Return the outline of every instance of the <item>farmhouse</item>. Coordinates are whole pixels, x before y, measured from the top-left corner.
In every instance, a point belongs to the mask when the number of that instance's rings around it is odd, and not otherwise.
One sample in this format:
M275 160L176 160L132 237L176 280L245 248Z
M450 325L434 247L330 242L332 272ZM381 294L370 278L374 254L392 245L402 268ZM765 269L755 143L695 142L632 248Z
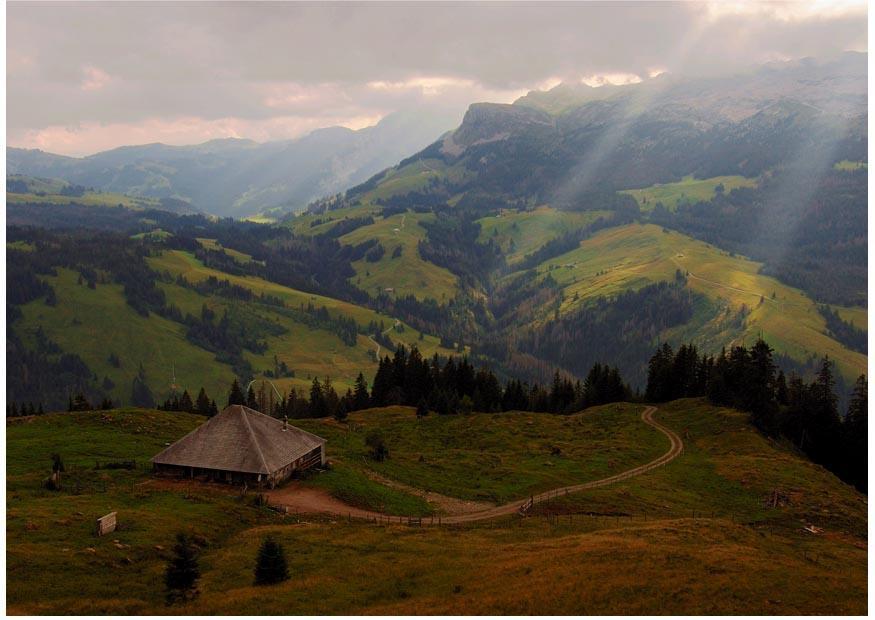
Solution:
M325 446L326 440L282 421L241 405L231 405L215 416L152 458L154 473L240 484L244 483L272 487L286 480L294 473L325 462Z

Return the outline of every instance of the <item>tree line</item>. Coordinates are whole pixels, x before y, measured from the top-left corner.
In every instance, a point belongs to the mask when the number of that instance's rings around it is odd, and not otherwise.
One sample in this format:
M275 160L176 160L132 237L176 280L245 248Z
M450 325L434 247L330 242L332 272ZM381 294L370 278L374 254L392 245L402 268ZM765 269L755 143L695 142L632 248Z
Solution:
M813 381L807 382L794 372L788 377L775 365L772 348L760 338L752 347L736 346L715 356L700 354L694 345L681 345L675 352L669 344L662 345L651 358L648 365L646 399L651 402L660 402L687 397L706 396L713 404L736 408L750 413L753 424L767 436L787 439L813 461L820 464L864 492L867 488L867 377L863 374L857 379L846 415L840 415L835 388L834 363L825 356Z
M401 405L417 407L418 416L433 412L442 415L477 412L498 412L516 410L568 414L594 405L630 399L631 392L617 369L597 363L591 368L584 381L574 380L555 371L551 384L544 385L511 379L503 385L496 374L485 366L476 367L464 356L443 358L437 355L425 360L415 346L408 351L403 345L398 347L393 357L387 355L380 359L371 390L360 372L354 385L341 395L337 391L330 378L314 378L308 393L293 389L276 400L264 386L257 392L251 385L245 393L234 379L228 398L228 405L239 404L279 417L299 418L332 416L340 420L345 419L349 412L374 407Z

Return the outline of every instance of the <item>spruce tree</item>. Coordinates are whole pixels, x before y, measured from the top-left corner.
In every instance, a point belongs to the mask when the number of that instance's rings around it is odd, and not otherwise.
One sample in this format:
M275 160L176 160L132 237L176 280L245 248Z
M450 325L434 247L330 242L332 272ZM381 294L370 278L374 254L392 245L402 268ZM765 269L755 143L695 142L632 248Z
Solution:
M195 585L200 576L200 572L198 564L197 550L184 533L178 533L176 539L176 543L173 549L173 555L168 564L165 574L165 584L167 591L167 600L169 604L181 599L185 600L192 596L196 596Z
M210 415L210 401L206 394L205 390L202 386L196 399L195 408L196 412L202 415L206 416Z
M370 398L368 392L368 387L366 382L362 373L360 372L357 377L354 385L353 408L355 410L359 410L368 408L370 403Z
M194 412L194 405L188 392L185 389L179 401L179 410L190 413Z
M319 418L326 416L326 407L324 395L322 387L317 377L314 376L310 391L310 417Z
M289 579L289 573L283 547L270 536L263 541L257 556L254 581L256 585L269 585L279 583Z
M253 388L250 384L247 394L246 401L246 406L252 409L259 410L259 404Z
M850 481L862 492L867 492L868 472L868 399L867 395L868 387L866 375L860 375L855 384L852 396L844 423L844 430L846 450L845 463L846 478Z
M133 380L132 385L131 402L135 407L151 408L155 407L155 400L147 384L145 370L141 362L139 367L137 376Z
M235 405L241 405L245 404L245 399L240 386L236 377L233 381L228 397L228 406Z

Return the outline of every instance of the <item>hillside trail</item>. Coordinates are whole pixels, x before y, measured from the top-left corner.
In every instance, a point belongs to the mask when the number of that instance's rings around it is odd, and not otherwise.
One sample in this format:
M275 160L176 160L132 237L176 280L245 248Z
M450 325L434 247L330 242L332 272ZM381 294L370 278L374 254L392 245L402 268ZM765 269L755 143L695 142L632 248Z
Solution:
M670 442L670 449L659 457L645 464L605 478L584 483L556 488L533 496L527 500L518 500L502 505L484 509L475 509L469 512L441 517L440 524L470 523L518 513L530 501L537 503L554 497L608 485L641 475L666 464L678 457L683 452L683 441L674 431L653 419L653 414L657 411L657 407L647 406L640 416L643 422L656 429L666 436ZM309 513L328 513L370 519L386 518L386 515L353 507L333 497L327 491L304 486L294 483L267 493L270 504L286 506L290 512ZM464 506L456 505L457 510Z
M378 362L381 350L381 344L377 343L371 335L367 335L368 339L376 346L376 356ZM388 328L382 332L383 335L387 334L393 329L399 326L402 322L398 319L395 319L393 325Z

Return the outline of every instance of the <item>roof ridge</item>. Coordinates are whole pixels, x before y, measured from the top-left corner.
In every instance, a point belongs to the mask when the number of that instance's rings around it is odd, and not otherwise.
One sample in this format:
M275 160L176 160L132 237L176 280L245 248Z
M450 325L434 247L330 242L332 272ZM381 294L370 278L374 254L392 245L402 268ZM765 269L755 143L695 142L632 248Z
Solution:
M251 427L246 410L251 408L243 406L241 410L245 424L251 440L255 447L258 455L265 470L270 474L271 470L265 459L260 445Z
M313 438L318 441L327 442L325 439L313 433L299 427L287 423L287 430L297 432ZM280 420L272 416L259 411L245 405L240 405L244 411L247 411L258 415L278 424L282 422Z

